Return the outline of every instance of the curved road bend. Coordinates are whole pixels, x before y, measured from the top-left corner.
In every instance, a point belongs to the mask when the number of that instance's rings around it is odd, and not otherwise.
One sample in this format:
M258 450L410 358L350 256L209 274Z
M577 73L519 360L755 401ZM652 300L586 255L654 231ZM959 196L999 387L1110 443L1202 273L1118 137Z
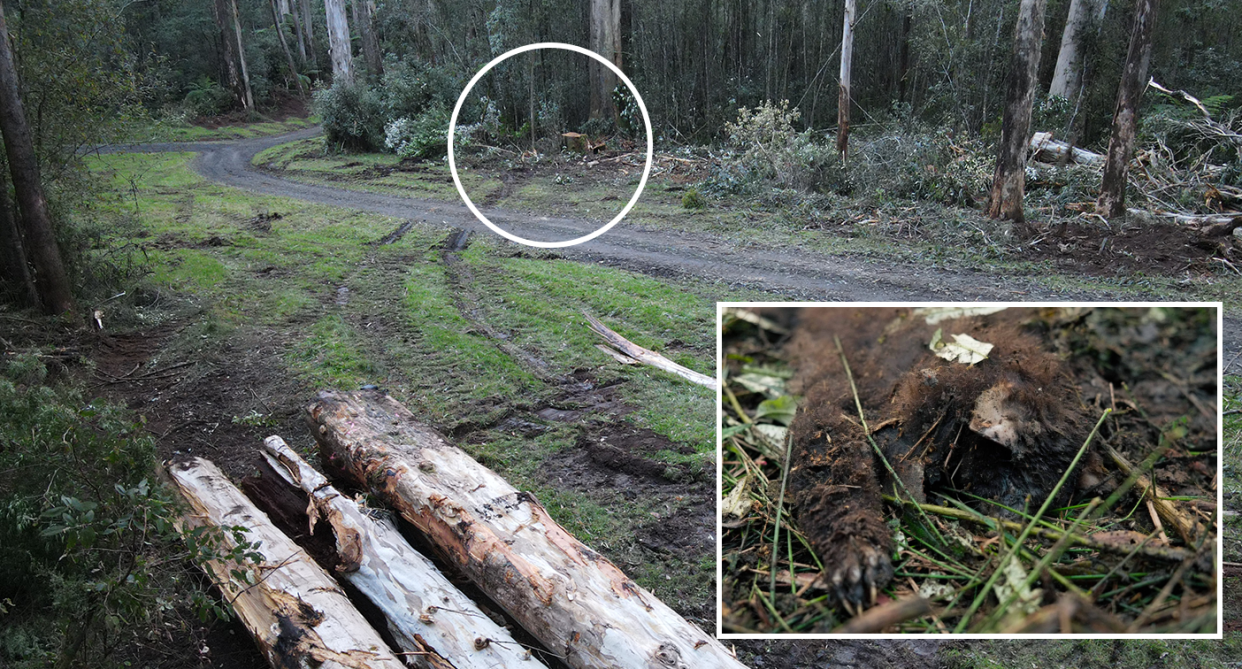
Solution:
M705 233L636 229L623 223L586 244L555 250L569 260L596 262L661 276L685 276L773 294L772 300L863 301L1044 301L1117 299L1107 291L1052 292L1023 277L994 277L982 272L924 268L905 263L890 264L816 253L793 247L767 247L744 245ZM220 142L159 143L102 147L101 152L198 152L192 169L210 180L248 191L461 228L491 234L462 203L429 201L297 182L258 169L250 163L258 152L282 144L315 136L322 131L317 127L276 136ZM489 219L527 240L560 240L582 236L602 225L596 221L536 216L496 209L485 209ZM1230 358L1242 345L1241 321L1229 316L1225 320L1225 349Z

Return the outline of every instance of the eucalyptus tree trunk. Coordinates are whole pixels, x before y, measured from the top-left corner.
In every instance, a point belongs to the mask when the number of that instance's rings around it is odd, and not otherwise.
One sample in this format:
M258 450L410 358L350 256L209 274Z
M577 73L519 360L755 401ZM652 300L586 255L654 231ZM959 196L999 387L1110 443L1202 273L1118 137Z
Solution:
M1076 99L1081 89L1083 66L1083 40L1092 28L1098 28L1102 21L1107 7L1107 0L1071 0L1069 11L1048 96L1059 96L1072 101Z
M850 127L850 111L851 97L850 93L854 29L856 9L856 0L845 0L843 32L841 50L838 109L838 130L836 144L836 149L842 162L846 161L848 150L848 139Z
M305 49L304 54L305 62L313 68L317 68L317 58L315 50L314 33L313 28L311 4L312 0L298 0L301 6L302 20L302 30L303 36L300 40L300 44L304 38L305 44Z
M1136 10L1129 47L1120 82L1100 194L1096 204L1096 213L1107 218L1113 218L1125 214L1125 194L1129 161L1133 154L1137 123L1137 111L1139 102L1146 85L1156 14L1156 0L1136 0Z
M375 31L374 18L375 8L373 0L352 0L353 20L360 37L364 59L366 63L369 77L377 80L383 73L382 57Z
M8 164L21 214L21 219L28 257L35 269L35 284L39 299L46 311L53 314L72 312L74 305L70 284L63 265L41 181L32 137L20 96L21 87L4 17L4 5L0 0L0 132L3 136Z
M333 84L352 84L354 80L354 74L349 27L343 0L325 0L325 9L327 30L329 39L329 47L333 72Z
M1015 31L1015 40L1008 81L1008 90L1002 124L1002 134L987 215L993 218L1009 219L1019 223L1024 221L1023 203L1025 180L1025 156L1029 141L1032 110L1037 79L1046 0L1021 0Z
M621 25L620 0L590 0L590 49L616 65L621 67ZM590 118L611 118L615 120L617 112L612 99L612 92L617 84L617 78L611 70L592 59L589 65L590 91Z
M244 86L244 105L247 110L254 110L254 104L252 92L245 55L245 49L242 38L242 32L236 0L230 0L232 19L238 52L237 53L241 68L242 79Z
M231 35L228 0L214 0L213 7L213 15L220 33L221 59L224 63L228 87L233 93L238 103L246 107L246 99L245 90L242 85L237 65L236 43Z
M8 184L4 169L0 169L0 250L2 254L0 271L5 281L18 288L18 293L29 306L39 306L40 300L28 264L12 201L9 196Z
M300 97L305 97L305 91L295 62L284 33L284 27L281 14L277 4L277 0L271 0L271 6L275 23L275 29L279 43L285 56L289 73L293 80L298 90ZM281 0L285 5L285 9L289 8L287 4L288 0Z

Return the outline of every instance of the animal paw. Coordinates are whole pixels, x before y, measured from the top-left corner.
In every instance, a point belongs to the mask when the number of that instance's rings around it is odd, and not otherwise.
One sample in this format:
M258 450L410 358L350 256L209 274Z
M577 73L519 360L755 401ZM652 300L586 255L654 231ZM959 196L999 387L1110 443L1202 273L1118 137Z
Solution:
M880 589L890 581L893 575L893 567L886 551L861 537L850 537L846 545L839 546L832 556L836 560L825 560L825 570L820 582L848 608L858 606L865 608L875 603Z

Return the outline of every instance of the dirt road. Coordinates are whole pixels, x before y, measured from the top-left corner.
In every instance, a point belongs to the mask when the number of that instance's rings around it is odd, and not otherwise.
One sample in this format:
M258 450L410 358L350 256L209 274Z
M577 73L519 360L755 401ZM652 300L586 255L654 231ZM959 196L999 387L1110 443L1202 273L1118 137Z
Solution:
M567 259L609 265L662 277L693 277L737 289L751 289L770 294L772 300L863 301L1069 301L1120 299L1106 288L1054 293L1027 278L967 270L957 271L882 260L868 260L816 253L795 247L744 245L710 234L638 229L624 222L591 242L557 251ZM268 148L317 135L321 130L316 127L281 135L224 142L162 143L107 147L104 152L197 152L193 167L200 175L217 182L253 192L378 213L492 234L461 202L439 202L300 183L256 168L250 163L256 154ZM528 239L549 241L576 238L596 229L598 223L484 208L484 213L500 226ZM1225 350L1230 356L1242 346L1242 320L1230 313L1225 320Z

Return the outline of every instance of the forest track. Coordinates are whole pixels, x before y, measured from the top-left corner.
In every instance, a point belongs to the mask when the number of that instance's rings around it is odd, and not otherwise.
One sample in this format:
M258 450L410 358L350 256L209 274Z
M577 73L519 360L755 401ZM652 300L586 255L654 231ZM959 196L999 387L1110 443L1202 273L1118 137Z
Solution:
M659 277L696 279L770 294L773 301L804 300L835 302L994 301L1034 302L1136 300L1131 296L1123 297L1106 289L1055 292L1026 277L971 270L922 267L913 263L825 254L790 246L739 243L710 233L655 230L632 227L623 221L607 233L588 242L556 251L567 260L603 264ZM320 135L322 128L314 127L280 135L220 142L174 142L108 146L97 149L101 153L138 152L196 152L192 168L206 179L251 192L364 211L491 234L462 203L425 200L297 182L252 165L253 158L264 149ZM540 216L485 207L482 211L499 226L526 239L553 241L579 237L602 226L600 221ZM1231 313L1225 317L1224 348L1230 359L1242 346L1242 319Z

